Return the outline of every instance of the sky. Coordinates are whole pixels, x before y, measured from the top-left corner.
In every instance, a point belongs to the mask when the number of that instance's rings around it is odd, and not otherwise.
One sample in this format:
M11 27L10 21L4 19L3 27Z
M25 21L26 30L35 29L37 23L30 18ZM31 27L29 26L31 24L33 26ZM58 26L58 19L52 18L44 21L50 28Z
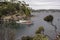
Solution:
M27 4L29 4L29 7L31 7L32 9L60 9L60 0L22 0L22 1L25 1ZM20 0L21 1L21 0Z

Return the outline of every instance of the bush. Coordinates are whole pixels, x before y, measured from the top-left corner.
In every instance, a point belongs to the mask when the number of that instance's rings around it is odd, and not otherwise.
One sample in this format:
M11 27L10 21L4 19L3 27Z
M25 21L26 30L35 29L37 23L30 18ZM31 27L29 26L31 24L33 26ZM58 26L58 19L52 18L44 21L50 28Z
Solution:
M36 34L33 39L34 40L48 40L48 37L44 35L40 34Z
M44 32L44 27L42 26L40 26L38 30L37 29L36 34L41 34L41 32Z

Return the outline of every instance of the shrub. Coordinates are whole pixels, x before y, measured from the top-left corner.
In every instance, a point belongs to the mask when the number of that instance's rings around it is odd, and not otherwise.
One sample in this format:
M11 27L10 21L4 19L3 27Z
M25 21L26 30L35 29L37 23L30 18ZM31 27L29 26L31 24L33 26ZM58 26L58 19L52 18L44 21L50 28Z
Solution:
M44 32L44 27L42 26L40 26L38 30L37 29L36 34L41 34L41 32Z

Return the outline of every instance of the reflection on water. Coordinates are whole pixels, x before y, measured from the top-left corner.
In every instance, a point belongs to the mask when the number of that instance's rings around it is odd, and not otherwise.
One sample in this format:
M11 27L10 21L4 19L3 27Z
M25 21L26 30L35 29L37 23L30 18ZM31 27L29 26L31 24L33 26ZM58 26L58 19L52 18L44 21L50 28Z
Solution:
M31 14L36 16L34 17L33 18L32 16L31 21L33 21L34 25L30 26L25 25L21 25L23 26L19 28L21 29L18 29L16 34L18 35L16 35L17 39L19 39L23 36L27 35L30 36L34 36L35 35L35 31L41 26L44 26L45 30L45 34L49 35L52 39L53 38L55 37L54 27L49 24L43 20L43 18L50 14L54 16L54 18L53 23L57 26L58 30L56 31L60 32L59 29L60 31L60 13L58 12L32 12Z

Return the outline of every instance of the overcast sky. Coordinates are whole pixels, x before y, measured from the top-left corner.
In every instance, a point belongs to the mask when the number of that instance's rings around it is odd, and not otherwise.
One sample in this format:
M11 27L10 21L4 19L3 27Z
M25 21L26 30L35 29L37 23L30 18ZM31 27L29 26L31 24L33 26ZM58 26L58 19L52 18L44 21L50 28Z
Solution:
M60 9L60 0L22 0L29 4L31 8L36 9Z

